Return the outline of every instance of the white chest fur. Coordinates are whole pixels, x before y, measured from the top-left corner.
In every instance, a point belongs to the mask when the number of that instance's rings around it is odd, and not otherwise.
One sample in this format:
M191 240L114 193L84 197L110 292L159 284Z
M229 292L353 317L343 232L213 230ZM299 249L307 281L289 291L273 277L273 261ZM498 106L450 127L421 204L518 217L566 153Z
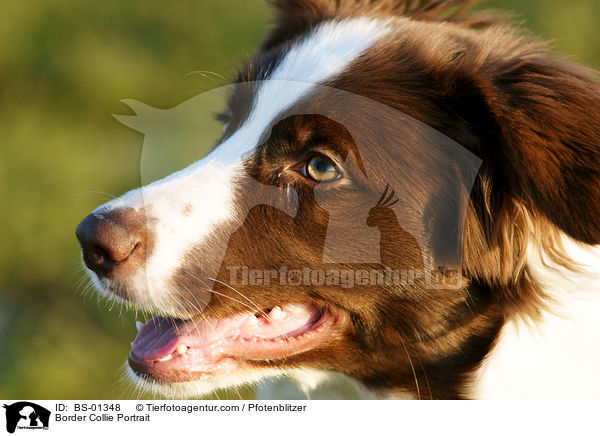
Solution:
M365 387L359 382L340 373L311 369L297 370L288 371L287 377L272 378L259 383L256 396L260 399L284 399L288 400L325 399L329 400L358 399L364 400L377 398L376 394Z
M581 266L581 271L569 271L540 256L539 251L531 250L528 256L528 267L532 275L554 301L549 305L550 310L543 313L542 319L531 325L520 319L513 319L506 323L494 348L475 375L471 392L473 398L484 399L577 399L600 398L600 247L583 246L565 238L565 248L572 259Z

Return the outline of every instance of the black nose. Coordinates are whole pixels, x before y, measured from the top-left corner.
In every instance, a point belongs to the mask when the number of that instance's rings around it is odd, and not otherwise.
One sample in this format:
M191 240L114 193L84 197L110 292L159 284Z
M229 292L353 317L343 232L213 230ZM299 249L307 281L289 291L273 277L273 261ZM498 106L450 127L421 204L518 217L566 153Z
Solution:
M145 221L144 214L131 209L119 209L104 213L94 213L89 215L80 222L76 229L76 235L81 246L84 261L86 265L100 276L106 276L111 274L119 267L135 268L140 266L145 254L147 243Z

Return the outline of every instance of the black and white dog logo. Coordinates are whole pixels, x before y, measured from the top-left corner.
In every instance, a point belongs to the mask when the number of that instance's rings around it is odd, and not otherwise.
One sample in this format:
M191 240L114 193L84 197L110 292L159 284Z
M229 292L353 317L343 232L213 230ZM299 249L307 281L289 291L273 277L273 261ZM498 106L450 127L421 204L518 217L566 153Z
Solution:
M7 405L2 405L6 410L6 428L9 433L14 433L15 429L48 429L49 421L51 412L43 407L31 402L22 401Z

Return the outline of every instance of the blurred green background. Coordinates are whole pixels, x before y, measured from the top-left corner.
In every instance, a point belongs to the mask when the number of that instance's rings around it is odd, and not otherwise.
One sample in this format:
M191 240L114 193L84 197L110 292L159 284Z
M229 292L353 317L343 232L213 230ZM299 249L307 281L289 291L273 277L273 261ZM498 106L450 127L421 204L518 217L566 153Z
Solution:
M137 393L118 381L135 331L134 316L98 303L95 297L81 298L84 285L74 227L88 212L111 197L139 185L143 136L116 121L110 114L132 114L120 100L128 97L158 108L170 108L204 91L224 85L267 30L270 14L263 0L182 0L175 2L142 1L2 0L0 12L0 230L0 398L112 399L137 397ZM600 68L600 2L596 0L489 0L484 5L515 12L536 35L555 40L554 47L595 68ZM208 141L194 152L201 154L212 144ZM192 73L204 69L223 76ZM238 394L222 392L219 397L236 398ZM217 136L209 130L206 137Z

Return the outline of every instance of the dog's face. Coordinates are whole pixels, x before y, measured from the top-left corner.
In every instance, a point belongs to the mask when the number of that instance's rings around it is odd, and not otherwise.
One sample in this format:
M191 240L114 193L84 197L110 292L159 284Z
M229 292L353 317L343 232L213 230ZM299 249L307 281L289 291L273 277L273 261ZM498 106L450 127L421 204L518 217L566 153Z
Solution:
M523 150L514 165L507 122L529 136L522 119L510 120L503 102L511 89L495 90L491 78L520 54L489 50L493 38L508 47L518 42L499 30L482 36L455 24L420 22L396 15L404 2L386 2L371 11L366 2L342 2L337 6L317 0L281 2L281 23L266 40L256 57L238 75L224 114L224 137L207 157L188 168L101 206L80 224L77 231L85 261L99 290L157 316L140 328L128 360L133 375L162 393L196 395L304 367L344 372L371 388L418 396L453 397L460 395L467 376L489 351L513 297L495 291L525 277L514 250L520 250L518 236L507 242L502 225L521 219L513 205L530 203L529 217L538 214L578 239L598 239L599 227L582 229L559 214L562 205L550 202L552 193L534 177L524 180L517 167L535 159ZM552 167L536 177L553 178ZM418 18L426 9L404 11ZM573 187L562 172L560 183ZM489 214L500 214L491 225ZM431 273L441 274L432 285Z

